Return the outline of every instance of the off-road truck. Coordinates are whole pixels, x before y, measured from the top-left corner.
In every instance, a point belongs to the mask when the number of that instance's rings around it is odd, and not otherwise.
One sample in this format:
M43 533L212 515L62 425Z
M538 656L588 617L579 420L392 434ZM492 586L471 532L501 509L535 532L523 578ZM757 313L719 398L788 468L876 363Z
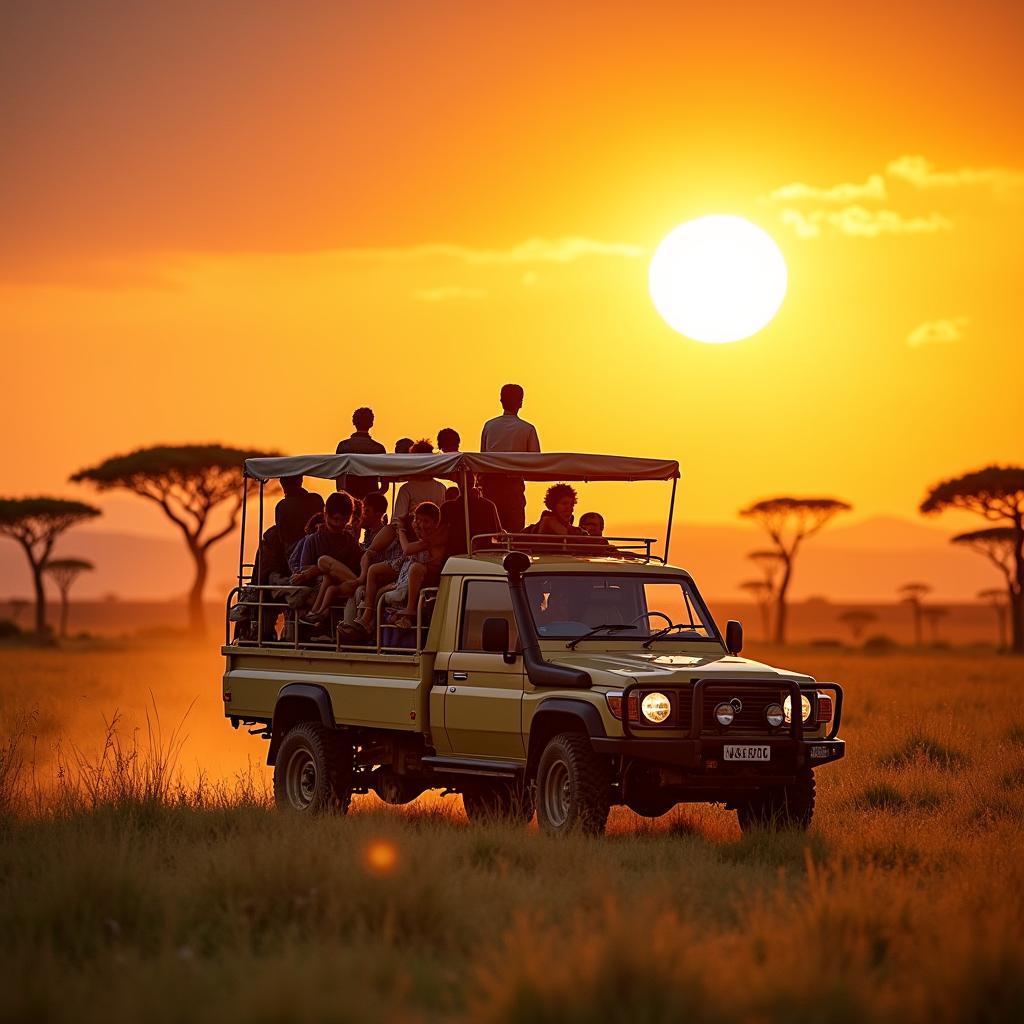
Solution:
M721 632L689 573L656 557L651 539L493 534L473 537L467 498L465 554L447 558L438 586L422 593L413 629L387 627L381 604L373 643L360 647L306 635L282 588L260 583L258 569L240 559L238 585L228 598L229 620L245 619L225 641L224 710L234 727L244 725L268 739L276 803L297 812L346 811L353 794L373 791L384 801L400 805L431 789L460 794L469 818L495 815L525 822L535 813L545 831L602 833L612 805L623 804L642 815L656 818L682 802L716 802L736 811L742 829L770 825L806 828L814 812L816 768L843 757L841 686L740 657L743 627L733 620ZM589 455L462 455L447 456L315 456L248 460L247 475L259 482L261 507L265 482L281 476L314 475L330 479L347 472L398 479L426 476L457 480L466 496L474 473L503 472L535 480L673 480L673 498L678 467L674 462ZM291 620L281 639L273 626L280 610Z

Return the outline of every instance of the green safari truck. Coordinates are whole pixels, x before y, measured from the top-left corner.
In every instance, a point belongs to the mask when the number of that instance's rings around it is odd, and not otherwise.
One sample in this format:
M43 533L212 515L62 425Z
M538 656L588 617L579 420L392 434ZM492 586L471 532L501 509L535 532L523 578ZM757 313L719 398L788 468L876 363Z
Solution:
M731 620L721 632L689 573L658 558L652 539L494 534L473 537L467 500L465 553L447 558L438 585L420 594L415 624L404 631L385 625L380 607L373 642L349 647L337 636L309 638L287 600L287 587L259 583L258 566L244 562L245 526L237 587L229 594L223 696L225 717L267 738L277 805L298 812L346 811L353 795L372 791L389 804L405 804L430 789L459 794L471 819L494 815L525 823L536 813L541 829L602 833L611 807L620 804L653 818L684 802L714 802L736 811L742 829L767 826L807 828L814 812L815 770L844 756L845 742L838 738L843 697L840 685L742 658L742 625ZM330 479L346 473L400 479L428 476L457 481L466 496L475 473L502 472L533 480L660 480L677 481L676 462L594 455L459 453L454 455L320 456L250 459L246 478L259 486L261 514L265 483L281 476L312 475Z

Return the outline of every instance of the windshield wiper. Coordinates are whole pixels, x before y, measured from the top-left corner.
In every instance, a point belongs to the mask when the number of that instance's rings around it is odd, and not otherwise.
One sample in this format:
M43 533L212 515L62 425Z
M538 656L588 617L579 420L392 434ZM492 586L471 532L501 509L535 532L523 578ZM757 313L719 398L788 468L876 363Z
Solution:
M673 623L659 630L653 634L641 644L644 648L648 648L657 640L664 638L674 631L688 629L694 631L691 623Z
M601 632L606 631L613 632L627 630L635 628L632 624L623 624L604 624L598 625L592 628L586 633L569 641L566 645L567 649L574 650L579 642L592 637Z

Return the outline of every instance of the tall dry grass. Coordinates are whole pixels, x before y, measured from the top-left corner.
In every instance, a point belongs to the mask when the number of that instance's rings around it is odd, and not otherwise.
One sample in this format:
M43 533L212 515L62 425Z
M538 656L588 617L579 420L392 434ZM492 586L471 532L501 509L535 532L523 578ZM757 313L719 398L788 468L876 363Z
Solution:
M683 808L653 823L617 810L606 838L552 840L534 830L468 824L452 799L421 802L402 812L363 797L349 817L305 821L267 809L262 771L207 780L186 771L188 722L131 740L98 729L92 747L78 739L81 759L66 758L64 778L32 782L30 746L21 748L20 792L38 792L34 804L9 797L0 846L0 956L15 983L4 992L4 1015L13 1019L148 1020L585 1022L752 1021L995 1021L1020 1019L1024 1008L1024 714L1019 710L1024 664L1009 659L911 655L884 657L790 651L782 660L847 683L849 759L820 773L819 813L810 834L739 834L733 816L715 808ZM224 725L224 743L245 744Z

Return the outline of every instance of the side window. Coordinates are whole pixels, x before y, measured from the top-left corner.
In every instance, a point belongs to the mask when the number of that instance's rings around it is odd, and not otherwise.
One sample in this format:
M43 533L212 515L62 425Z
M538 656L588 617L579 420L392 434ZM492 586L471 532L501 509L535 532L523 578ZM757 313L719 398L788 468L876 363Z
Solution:
M518 643L518 636L507 581L503 580L470 580L465 585L459 644L459 649L466 651L482 651L482 627L485 620L492 617L505 618L509 623L510 648L515 649Z

